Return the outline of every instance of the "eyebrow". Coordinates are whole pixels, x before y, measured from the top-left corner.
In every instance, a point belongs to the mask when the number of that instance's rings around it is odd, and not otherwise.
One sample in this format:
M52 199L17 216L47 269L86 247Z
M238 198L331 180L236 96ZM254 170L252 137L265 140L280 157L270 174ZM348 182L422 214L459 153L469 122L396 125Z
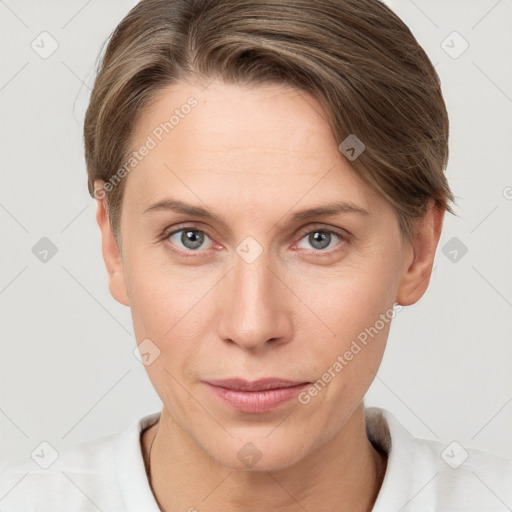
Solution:
M365 215L370 215L369 211L349 201L340 201L317 206L296 212L291 217L291 221L306 220L314 217L327 216L332 216L344 213L355 213ZM156 211L162 211L169 210L205 219L216 221L220 223L224 222L222 218L209 210L201 207L191 205L178 200L170 199L164 199L151 205L142 212L144 214Z

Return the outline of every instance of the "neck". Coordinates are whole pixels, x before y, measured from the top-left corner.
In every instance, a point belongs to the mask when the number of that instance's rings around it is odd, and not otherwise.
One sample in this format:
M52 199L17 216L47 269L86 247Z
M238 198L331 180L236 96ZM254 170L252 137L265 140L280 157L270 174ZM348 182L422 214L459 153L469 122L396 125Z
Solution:
M302 507L307 510L331 510L357 512L371 512L385 475L387 460L385 454L378 452L369 441L366 435L363 403L362 402L338 434L310 455L291 467L274 471L238 471L220 465L210 458L174 421L164 407L159 422L141 434L144 459L154 495L162 511L206 509L213 511L229 512L242 509L254 512L276 510L287 512Z

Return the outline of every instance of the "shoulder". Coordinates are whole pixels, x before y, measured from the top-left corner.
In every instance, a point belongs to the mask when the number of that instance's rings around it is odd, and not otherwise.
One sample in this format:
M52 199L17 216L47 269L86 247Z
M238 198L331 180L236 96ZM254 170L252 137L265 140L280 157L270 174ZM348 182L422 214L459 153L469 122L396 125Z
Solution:
M97 511L98 507L113 511L122 510L115 466L116 445L118 438L117 433L82 443L63 449L59 452L48 443L42 443L28 458L15 460L0 468L0 510L7 512L40 512L64 510Z
M450 503L457 503L464 504L466 510L475 510L498 511L509 508L512 504L512 461L474 448L466 448L456 440L446 443L431 440L417 439L415 441L424 454L422 458L427 467L433 468L432 485L433 493Z
M144 465L140 439L141 432L159 420L160 412L155 412L133 421L124 431L91 440L63 449L58 453L49 443L43 443L36 448L30 457L10 462L0 468L0 511L5 512L95 512L99 510L111 512L157 512L158 508L151 491Z
M397 507L404 512L416 510L455 511L475 511L498 512L506 509L512 505L512 461L477 449L465 447L457 441L444 442L418 438L411 435L390 412L379 408L369 408L367 412L367 430L369 439L375 444L388 453L388 468L374 510L378 512Z

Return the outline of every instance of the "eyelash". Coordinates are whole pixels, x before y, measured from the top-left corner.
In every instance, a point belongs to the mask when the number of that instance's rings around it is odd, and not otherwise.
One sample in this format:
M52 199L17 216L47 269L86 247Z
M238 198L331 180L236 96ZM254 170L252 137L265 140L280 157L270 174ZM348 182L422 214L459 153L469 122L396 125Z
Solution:
M351 239L351 235L348 232L342 233L326 227L313 227L302 234L296 243L299 242L309 235L318 232L326 233L337 237L341 241L336 245L344 245L342 242L349 243ZM163 234L160 240L167 242L175 247L168 239L173 235L182 231L188 230L202 233L209 237L213 243L213 238L208 233L208 232L193 225L184 225L170 230L166 230ZM177 253L186 257L196 257L207 251L207 249L199 250L185 250L172 248L172 251ZM302 249L309 254L314 253L321 255L331 255L342 249L339 247L335 246L335 248L330 250L312 249Z

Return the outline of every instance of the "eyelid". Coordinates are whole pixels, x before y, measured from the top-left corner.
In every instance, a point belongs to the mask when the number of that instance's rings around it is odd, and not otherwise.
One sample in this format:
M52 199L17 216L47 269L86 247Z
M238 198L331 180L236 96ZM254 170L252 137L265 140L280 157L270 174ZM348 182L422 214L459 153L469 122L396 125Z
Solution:
M213 240L212 236L209 233L208 228L203 227L197 224L185 223L181 225L177 225L164 229L161 236L163 240L179 231L187 230L194 231L198 231L206 234L209 238Z
M320 223L317 223L312 225L310 224L300 229L297 233L296 237L298 237L297 241L299 241L305 236L313 232L317 231L321 231L333 233L339 237L343 240L349 241L353 238L352 234L344 229Z

